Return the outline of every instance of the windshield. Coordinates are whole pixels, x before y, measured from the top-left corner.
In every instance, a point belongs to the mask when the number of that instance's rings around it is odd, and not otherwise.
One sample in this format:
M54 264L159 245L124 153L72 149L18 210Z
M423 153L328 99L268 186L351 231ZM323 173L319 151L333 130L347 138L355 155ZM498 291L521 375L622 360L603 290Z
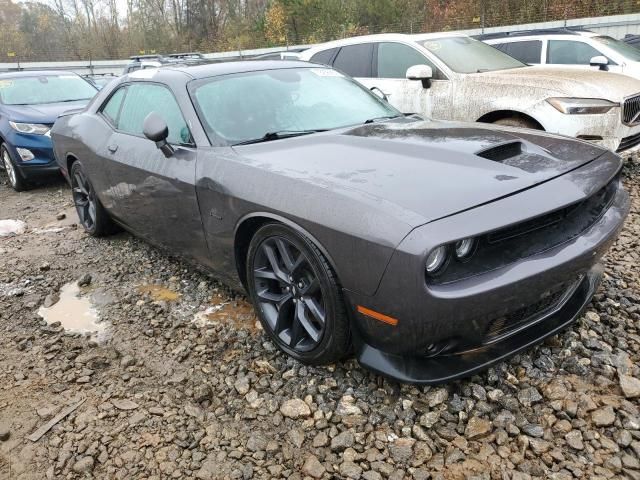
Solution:
M401 115L398 111L349 78L334 70L326 68L297 68L261 71L228 75L200 80L193 83L190 90L203 125L210 135L222 140L225 144L236 144L260 138L271 132L302 132L314 130L328 130L362 123L371 119Z
M23 77L0 79L0 102L7 105L32 105L67 102L83 100L90 100L97 92L96 88L79 76L72 74L65 75L39 75L31 77Z
M467 37L446 37L426 40L422 42L423 46L447 65L454 72L466 74L526 67L525 64L489 45L477 40Z
M598 36L593 39L605 45L627 59L631 61L640 61L640 50L626 43L608 36Z

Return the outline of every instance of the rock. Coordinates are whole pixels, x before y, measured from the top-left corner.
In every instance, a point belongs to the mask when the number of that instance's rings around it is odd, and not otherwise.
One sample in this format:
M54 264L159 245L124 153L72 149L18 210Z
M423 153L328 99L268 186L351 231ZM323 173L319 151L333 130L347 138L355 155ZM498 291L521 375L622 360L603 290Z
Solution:
M292 444L297 448L301 448L303 444L305 439L305 435L303 431L299 429L293 429L288 432L288 436L291 441Z
M217 459L213 453L207 457L201 465L201 468L195 472L195 477L200 480L214 480L219 478L220 472L220 463Z
M541 401L542 400L542 396L539 392L535 387L530 387L519 391L517 395L518 400L523 406L528 407L532 405Z
M531 437L537 438L541 438L544 434L544 430L542 426L531 424L527 424L523 426L522 427L522 431L527 435Z
M3 423L0 423L0 441L5 442L3 441L7 441L10 437L10 431L9 426Z
M250 383L248 378L246 377L240 377L242 378L238 378L234 384L234 387L239 394L241 395L245 395L249 392L250 388Z
M329 441L327 434L324 432L319 432L314 438L312 444L314 448L323 447L327 445L328 445Z
M82 275L77 281L77 285L81 287L85 287L91 284L92 280L92 278L91 274L86 274Z
M44 308L50 308L54 305L59 301L59 295L57 293L46 295L43 305Z
M634 377L627 375L619 375L619 384L625 397L629 399L640 397L640 380Z
M615 421L616 417L614 410L611 406L607 406L599 409L592 412L591 417L595 425L600 427L612 425Z
M431 411L424 414L420 417L420 424L423 426L427 428L432 428L438 421L440 417L440 413L437 411Z
M340 474L345 477L352 479L359 479L362 473L362 468L354 462L350 461L344 461L340 466Z
M412 438L399 438L393 443L389 446L389 451L391 455L395 462L400 463L406 463L412 456L413 451L413 447L416 441Z
M307 456L302 468L302 472L306 475L308 475L314 478L320 478L325 474L325 469L316 456L311 454L312 455Z
M128 399L112 399L111 402L117 409L126 411L131 410L137 409L139 406L138 404Z
M341 451L347 448L352 447L355 441L354 435L351 431L347 430L339 434L331 440L331 450L336 451Z
M134 366L136 362L134 357L130 355L126 355L121 358L120 362L120 366L123 368L127 368L131 366Z
M427 401L430 408L433 408L447 401L449 394L447 390L443 388L441 388L431 391L427 395Z
M362 414L362 410L355 404L355 399L349 395L345 395L340 399L336 408L336 414L343 416L358 415Z
M62 212L56 215L56 220L60 221L66 219L66 214Z
M307 417L311 415L311 411L308 405L302 400L297 398L285 401L280 408L282 415L286 417L295 419L303 417Z
M87 473L92 471L94 467L94 460L91 456L83 457L75 462L72 469L75 473L82 474Z
M565 435L565 439L570 447L576 450L584 450L583 437L582 432L578 430L573 430Z
M465 436L469 439L475 439L484 436L492 431L492 423L485 419L478 417L472 417L468 422L465 431Z

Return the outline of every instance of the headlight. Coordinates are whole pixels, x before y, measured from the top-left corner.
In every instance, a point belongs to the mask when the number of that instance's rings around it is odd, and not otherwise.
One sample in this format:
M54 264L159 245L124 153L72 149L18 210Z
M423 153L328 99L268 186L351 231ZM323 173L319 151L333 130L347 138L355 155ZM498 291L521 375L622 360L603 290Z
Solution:
M465 259L469 257L473 254L476 244L475 239L471 238L467 238L456 242L455 247L455 254L458 259Z
M448 254L447 247L445 246L439 246L430 253L427 258L425 267L428 274L434 274L444 266L446 262Z
M620 104L601 99L566 98L550 98L546 101L563 114L575 115L584 114L603 114L609 112L612 108L621 106Z
M49 132L50 128L49 126L41 124L21 123L14 122L10 121L9 124L13 129L21 133L28 134L45 135Z

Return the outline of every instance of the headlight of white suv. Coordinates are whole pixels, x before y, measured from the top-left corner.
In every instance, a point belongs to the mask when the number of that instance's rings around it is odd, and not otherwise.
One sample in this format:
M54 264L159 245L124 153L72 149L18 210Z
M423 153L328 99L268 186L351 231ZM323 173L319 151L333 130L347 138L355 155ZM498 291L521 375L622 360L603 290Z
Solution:
M618 107L621 105L607 100L601 99L571 98L550 98L546 101L563 114L603 114L608 112L613 108Z
M10 121L9 124L13 129L21 133L28 134L45 135L49 132L50 128L49 126L41 124L22 123L14 122Z

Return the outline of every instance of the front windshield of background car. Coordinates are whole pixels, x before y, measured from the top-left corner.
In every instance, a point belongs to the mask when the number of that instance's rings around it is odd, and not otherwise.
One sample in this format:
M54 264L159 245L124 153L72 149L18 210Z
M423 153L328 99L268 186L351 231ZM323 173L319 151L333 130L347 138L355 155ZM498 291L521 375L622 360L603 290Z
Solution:
M483 42L467 37L446 37L427 40L420 42L426 49L436 56L455 72L465 74L502 70L525 67L526 65L518 60Z
M197 81L191 91L201 120L206 130L228 144L235 144L260 138L267 133L289 131L328 130L362 123L367 120L402 115L397 110L368 91L351 79L334 70L326 68L294 68L269 70L220 76Z
M633 61L640 61L640 50L622 41L613 38L608 36L597 36L593 39L605 45L627 59Z
M39 75L31 77L23 77L0 79L0 102L6 105L32 105L58 103L85 100L90 100L97 92L96 88L79 76L71 74L66 75Z

